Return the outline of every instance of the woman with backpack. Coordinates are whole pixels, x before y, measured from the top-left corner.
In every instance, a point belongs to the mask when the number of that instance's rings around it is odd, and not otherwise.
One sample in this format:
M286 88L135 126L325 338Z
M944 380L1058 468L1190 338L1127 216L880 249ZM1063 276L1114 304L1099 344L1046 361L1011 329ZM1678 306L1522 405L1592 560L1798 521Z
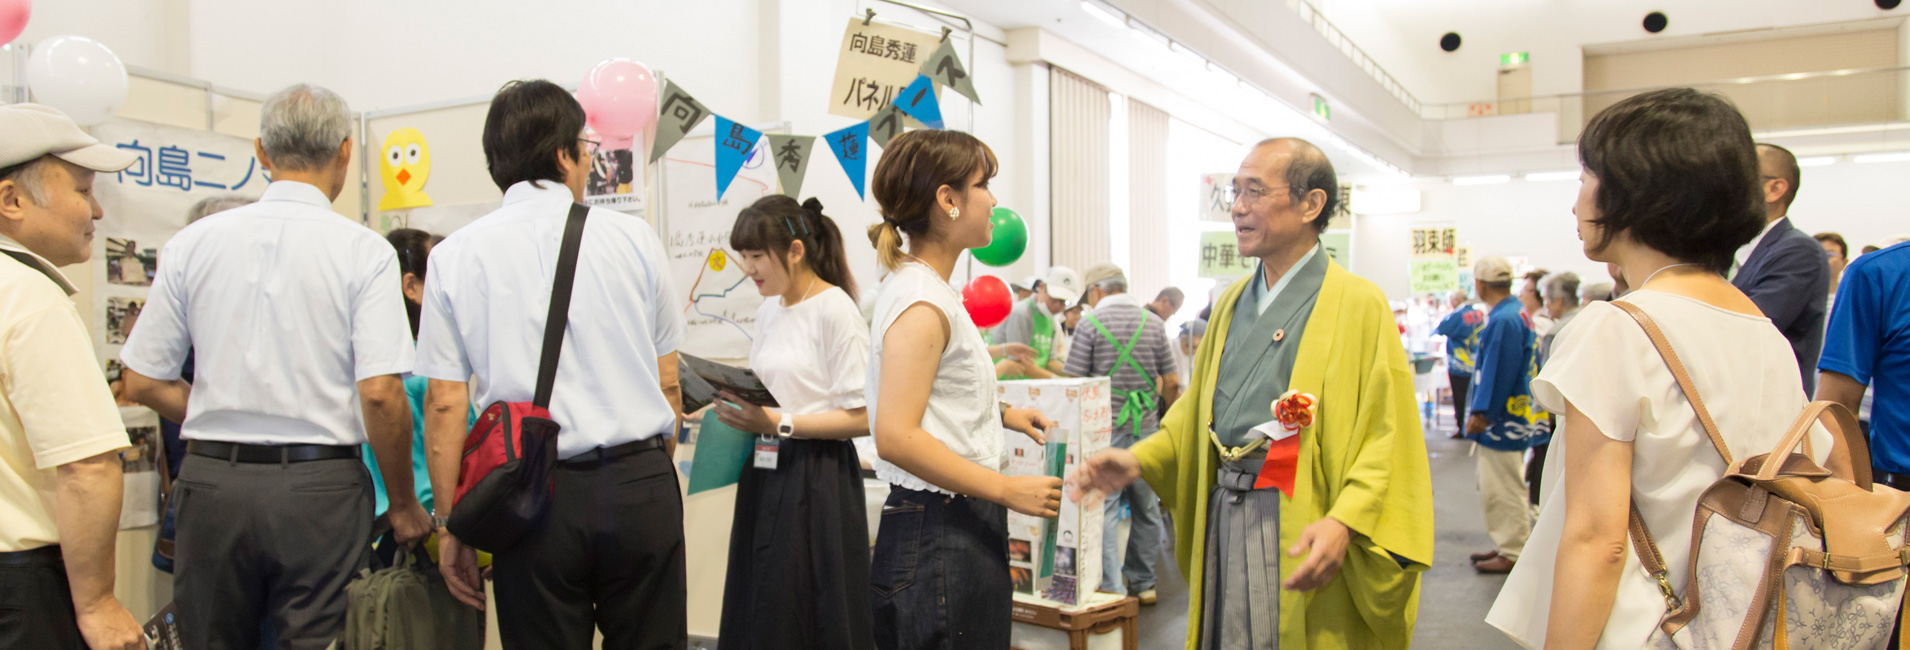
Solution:
M814 197L800 204L788 196L771 195L742 210L733 226L729 245L764 299L756 314L758 335L752 342L750 365L782 407L770 410L726 393L712 407L725 425L757 435L754 466L745 468L738 486L720 628L724 648L757 649L873 650L874 646L869 589L870 552L860 460L851 439L869 434L863 390L869 349L868 330L855 301L856 289L838 227Z
M1589 304L1557 338L1552 356L1531 387L1536 400L1546 411L1561 414L1562 433L1550 449L1540 519L1486 621L1529 648L1637 648L1646 646L1667 610L1668 595L1632 549L1627 529L1634 506L1662 552L1665 586L1682 594L1690 572L1694 517L1701 495L1727 472L1727 462L1713 444L1690 400L1647 333L1619 304ZM1725 278L1737 250L1758 236L1765 224L1758 153L1745 119L1724 98L1690 89L1670 89L1634 95L1593 117L1578 140L1583 182L1574 210L1587 257L1619 266L1636 289L1623 298L1655 321L1690 377L1732 458L1740 459L1771 452L1807 403L1790 344L1750 299ZM1819 464L1831 454L1832 440L1821 427L1807 439Z

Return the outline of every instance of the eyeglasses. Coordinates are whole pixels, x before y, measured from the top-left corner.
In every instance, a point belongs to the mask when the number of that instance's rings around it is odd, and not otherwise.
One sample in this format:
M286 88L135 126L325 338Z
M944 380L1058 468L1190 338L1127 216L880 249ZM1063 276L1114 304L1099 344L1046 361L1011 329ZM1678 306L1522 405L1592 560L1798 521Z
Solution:
M579 141L586 144L585 151L586 155L590 157L597 155L602 145L600 141L583 138L579 138Z
M1228 185L1228 199L1230 203L1236 203L1245 198L1250 206L1276 191L1290 189L1288 186L1270 188L1260 187L1249 187L1244 190L1236 183Z

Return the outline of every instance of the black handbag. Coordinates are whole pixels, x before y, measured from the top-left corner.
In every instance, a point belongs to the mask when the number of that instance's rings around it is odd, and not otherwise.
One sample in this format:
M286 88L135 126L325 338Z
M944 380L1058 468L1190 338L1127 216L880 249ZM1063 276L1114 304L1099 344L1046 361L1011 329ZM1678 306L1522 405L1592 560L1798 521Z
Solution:
M556 444L560 429L548 411L566 326L582 233L589 207L573 202L567 220L549 305L535 394L532 402L496 402L487 407L473 426L465 441L458 484L447 526L448 531L473 548L495 554L510 550L541 522L548 511L553 492L552 471L557 460Z

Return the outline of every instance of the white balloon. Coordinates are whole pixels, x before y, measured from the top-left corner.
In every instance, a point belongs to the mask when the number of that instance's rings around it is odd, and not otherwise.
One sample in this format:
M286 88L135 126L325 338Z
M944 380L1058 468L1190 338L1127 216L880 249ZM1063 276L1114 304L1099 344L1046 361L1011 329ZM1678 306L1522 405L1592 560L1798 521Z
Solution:
M33 101L60 109L80 125L99 124L111 118L125 103L128 93L128 77L122 62L108 47L92 39L78 36L57 36L35 44L32 48L27 71L27 80Z

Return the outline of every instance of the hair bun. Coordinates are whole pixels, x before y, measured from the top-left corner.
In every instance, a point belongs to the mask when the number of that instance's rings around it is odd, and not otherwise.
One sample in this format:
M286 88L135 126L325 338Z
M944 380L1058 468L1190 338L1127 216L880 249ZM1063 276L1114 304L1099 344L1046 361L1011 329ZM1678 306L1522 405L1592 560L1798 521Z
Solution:
M816 198L812 197L802 201L801 206L806 210L816 214L821 214L823 210L823 204Z

